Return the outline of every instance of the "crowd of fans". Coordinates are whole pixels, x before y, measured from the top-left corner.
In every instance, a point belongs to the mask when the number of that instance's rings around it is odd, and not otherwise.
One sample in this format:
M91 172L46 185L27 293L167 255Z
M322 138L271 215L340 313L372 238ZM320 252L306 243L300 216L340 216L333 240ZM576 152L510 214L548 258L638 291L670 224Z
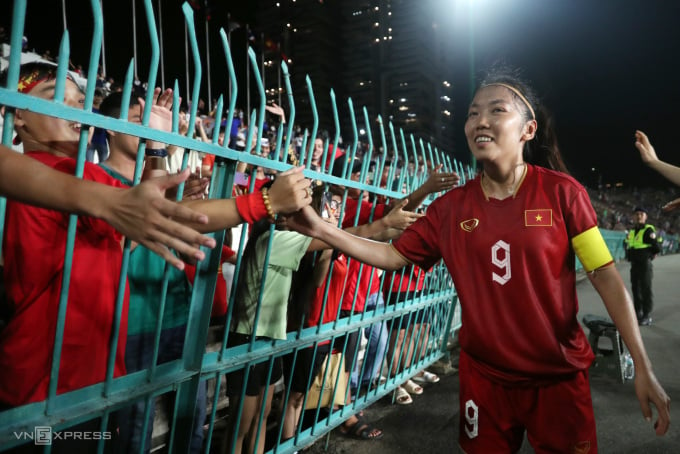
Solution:
M641 188L620 186L603 186L597 189L587 188L594 208L598 216L599 227L607 230L628 231L634 223L633 218L634 207L644 207L648 212L649 222L656 226L658 235L663 239L662 254L680 252L680 214L676 211L667 212L662 210L663 206L676 197L677 193L672 189Z
M233 195L248 231L239 281L218 286L212 313L216 323L225 324L227 287L234 285L236 294L231 324L222 328L229 331L229 346L248 342L252 335L261 340L284 339L287 332L368 311L423 294L434 281L427 270L415 269L406 276L386 276L381 287L381 272L331 251L313 254L329 246L286 229L281 222L273 234L263 294L259 298L270 220L250 218L240 196L260 196L267 215L271 215L276 184L283 176L267 168L239 163L237 172L243 180L235 185ZM3 390L13 392L0 394L0 408L5 409L46 399L56 316L41 317L45 324L39 337L25 327L33 321L32 310L49 312L58 306L52 286L61 279L44 279L63 269L60 245L52 244L50 259L25 264L19 257L33 257L46 237L45 228L58 228L60 241L65 239L67 219L63 214L10 201L7 208L3 254L7 301L3 305L4 326L0 330ZM382 373L390 377L420 360L431 346L427 341L434 326L442 323L442 317L429 309L405 318L389 330L383 322L348 334L342 342L306 352L276 368L254 368L246 379L237 372L226 377L231 404L243 398L245 409L239 421L232 413L233 452L239 452L244 441L251 451L263 452L266 431L256 430L262 404L268 416L275 381L283 376L296 395L289 401L288 418L282 418L284 439L293 436L299 421L301 405L311 379L334 349L346 351L342 366L351 385L349 400L364 388L379 385ZM119 235L106 225L82 218L76 238L57 394L103 381L110 331L100 332L98 326L114 327L112 318L120 263ZM159 313L163 313L157 362L181 358L191 299L192 269L170 273L164 312L158 308L164 277L163 260L140 245L131 251L127 280L131 291L123 311L114 377L151 367L154 357L153 341ZM387 203L356 189L339 186L326 187L318 180L310 192L318 213L356 234L385 242L396 237L420 216L415 211L428 196L448 189L458 181L456 175L422 167L412 167L407 200ZM16 111L15 142L23 142L26 154L57 169L72 169L81 125L56 118ZM139 138L106 130L100 131L104 148L95 148L97 131L91 131L84 177L120 188L131 184ZM204 112L205 104L199 100L195 136L207 142L218 127L220 144L229 139L234 148L270 157L277 130L286 126L283 108L270 104L259 151L255 138L246 146L248 130L240 110L229 133L215 121L215 112ZM327 136L306 139L298 129L283 159L296 165L304 154L303 143L311 147L311 168L359 181L362 176L363 147L352 161L340 150L329 150ZM204 231L228 229L234 225L223 200L205 200L215 157L188 150L192 176L185 186L184 198L196 209L209 214L211 206L219 207ZM146 421L145 402L121 411L117 428L123 445L135 451L145 438L149 450L153 424ZM19 91L51 100L56 68L41 62L22 65ZM128 121L140 123L143 104L136 93L124 101L121 92L98 86L93 106L102 115L118 118L122 104L128 103ZM186 150L147 140L146 170L176 173ZM171 127L172 91L156 89L150 126L166 131ZM340 429L346 434L364 439L380 438L382 432L359 416L351 416ZM201 450L206 407L205 386L202 382L198 395L192 450ZM67 80L64 104L78 107L84 95L73 78ZM401 385L399 404L411 403L410 395L423 393L423 387L408 379ZM86 276L99 263L105 263L112 273L100 282ZM370 342L362 365L356 359L362 335ZM439 380L437 376L421 369L416 379L430 384ZM222 252L223 263L234 263L236 252L226 245ZM403 351L391 368L385 363L387 350ZM107 293L97 301L96 318L90 303L93 292ZM187 133L187 112L180 113L180 133ZM53 217L52 227L34 221L39 216ZM80 345L85 330L90 337L86 350ZM327 152L327 169L321 169L322 156ZM295 317L288 316L292 306L299 306ZM84 359L90 356L102 359L95 362ZM94 316L98 323L83 323ZM30 344L33 354L24 354ZM269 404L262 400L268 391ZM254 192L249 183L255 179Z

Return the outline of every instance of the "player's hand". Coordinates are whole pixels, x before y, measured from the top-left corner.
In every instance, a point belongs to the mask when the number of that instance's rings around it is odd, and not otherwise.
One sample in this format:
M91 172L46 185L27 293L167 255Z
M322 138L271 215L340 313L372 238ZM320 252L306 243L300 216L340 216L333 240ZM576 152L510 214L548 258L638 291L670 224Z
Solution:
M317 237L326 223L315 211L311 206L306 206L298 211L285 217L286 219L286 227L296 231L304 235L312 237Z
M639 371L636 367L635 386L636 394L640 403L643 415L647 421L652 421L652 411L650 405L650 401L656 408L658 413L658 417L654 424L656 434L660 436L666 433L670 424L670 399L663 389L650 369L641 368Z

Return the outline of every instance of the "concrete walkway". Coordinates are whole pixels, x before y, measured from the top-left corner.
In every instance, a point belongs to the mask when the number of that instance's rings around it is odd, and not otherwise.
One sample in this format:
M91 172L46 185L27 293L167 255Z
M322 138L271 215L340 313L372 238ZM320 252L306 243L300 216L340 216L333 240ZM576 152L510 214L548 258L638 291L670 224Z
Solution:
M392 405L391 400L384 398L365 411L367 420L384 430L384 438L374 441L362 441L345 438L336 430L330 436L328 450L324 451L326 437L304 452L315 453L352 453L363 454L386 453L457 453L458 401L458 378L456 374L445 377L438 384L426 385L424 395L413 396L414 402L411 406ZM680 454L680 429L677 423L672 425L665 437L656 437L651 423L646 422L642 416L632 382L621 384L610 378L594 375L590 379L598 432L599 453L608 454ZM680 399L680 255L659 257L655 262L654 290L655 294L655 306L652 326L640 328L657 377L671 398ZM603 305L588 280L584 279L577 285L580 304L579 321L584 314L607 315ZM621 263L618 268L627 284L629 283L629 264ZM533 449L525 442L520 453L532 453ZM671 415L677 420L677 413Z

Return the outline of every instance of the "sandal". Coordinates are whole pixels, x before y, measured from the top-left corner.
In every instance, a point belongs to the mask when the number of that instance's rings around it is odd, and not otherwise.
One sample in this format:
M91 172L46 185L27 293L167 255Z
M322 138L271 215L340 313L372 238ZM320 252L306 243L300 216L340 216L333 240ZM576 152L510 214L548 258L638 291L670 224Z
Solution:
M375 428L362 417L357 415L356 417L357 421L349 427L342 425L340 430L342 434L348 437L363 440L376 440L382 438L383 434L382 430Z
M411 380L407 380L406 382L402 384L402 387L410 394L421 395L423 392L423 388L419 385L415 383Z
M423 371L421 375L417 375L412 378L413 382L427 383L437 383L440 381L440 377L438 375L431 373L427 371Z
M403 387L400 386L395 389L396 397L395 402L400 405L408 405L413 403L413 401L410 395Z

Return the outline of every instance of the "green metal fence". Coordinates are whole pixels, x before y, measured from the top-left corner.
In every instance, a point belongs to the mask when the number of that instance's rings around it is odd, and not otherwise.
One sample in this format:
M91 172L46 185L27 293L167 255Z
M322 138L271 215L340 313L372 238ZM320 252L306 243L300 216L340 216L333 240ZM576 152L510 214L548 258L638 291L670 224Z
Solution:
M153 335L153 366L113 379L113 363L123 305L123 291L119 292L112 322L116 335L111 341L108 372L99 384L57 395L58 367L68 302L69 275L64 272L63 289L58 304L57 331L47 400L0 411L0 451L28 442L37 443L47 427L53 435L93 419L100 433L110 433L110 421L137 402L142 404L144 426L152 425L156 396L174 397L174 407L167 411L167 429L154 431L153 445L165 444L169 452L188 452L191 442L197 400L207 383L209 399L203 422L203 452L234 450L229 431L238 431L238 421L243 412L243 393L228 406L224 391L230 373L241 370L247 378L253 365L264 364L269 378L276 360L289 354L294 366L306 349L316 352L329 339L349 367L363 372L367 368L359 350L352 351L345 340L348 333L358 333L374 325L381 326L376 335L391 337L401 325L408 327L404 346L423 345L421 354L407 361L402 357L385 357L385 370L390 370L396 361L406 362L406 366L351 401L330 412L322 409L320 404L304 413L307 424L298 424L294 438L284 441L282 427L290 390L276 387L275 407L266 419L264 407L258 407L258 424L253 430L266 433L266 450L278 453L293 452L329 432L347 418L385 396L410 377L442 356L452 332L461 324L456 295L449 274L441 262L425 273L422 289L401 301L343 317L338 311L333 321L313 327L301 327L286 333L286 339L265 341L252 338L245 344L228 348L230 322L237 295L232 285L225 323L211 327L210 314L225 231L214 232L218 245L214 251L206 250L206 259L198 265L190 301L186 305L187 321L182 358L157 365L166 295L159 292L157 322ZM53 101L45 101L16 91L27 0L14 0L7 87L0 87L0 104L7 107L1 143L11 145L12 137L13 109L23 109L175 145L219 157L211 181L210 198L231 198L237 162L283 171L291 166L285 162L295 124L296 108L285 62L280 63L286 86L289 120L285 129L279 128L272 159L218 145L216 130L211 144L178 133L178 90L175 82L174 133L163 132L148 127L152 91L148 91L142 125L91 113L97 66L101 47L103 20L99 1L91 0L94 28L83 110L64 106L62 102L69 52L69 34L63 33L59 55L59 83ZM407 163L422 161L460 174L464 180L473 176L472 171L437 149L381 120L373 121L364 107L358 119L351 99L347 101L353 129L342 134L352 137L345 157L359 157L359 128L367 130L368 149L362 156L362 183L333 176L326 170L305 170L305 175L325 185L342 185L394 200L422 185L426 175L406 173ZM259 103L249 122L259 127L248 129L246 143L256 142L255 149L260 151L266 99L255 53L251 49L249 57L259 93ZM151 0L143 2L151 38L148 87L155 87L160 51ZM193 58L194 79L191 99L199 100L202 72L191 7L183 6ZM220 31L231 84L231 97L227 100L226 131L231 129L239 89L226 33ZM615 261L624 257L622 232L602 231ZM66 269L72 264L76 216L71 216L65 258ZM319 123L311 80L305 87L314 118L309 137L315 138ZM77 164L77 176L83 175L88 129L82 128ZM387 189L379 187L379 178L369 179L369 162L376 162L375 175L380 176L389 157ZM335 132L330 149L337 148L341 132L335 96L331 90ZM315 141L304 139L299 162L310 164ZM240 236L234 283L243 269L240 263L247 237L245 227ZM123 99L128 99L132 89L132 61L125 78ZM140 180L145 144L141 140L134 180ZM321 169L327 169L330 160L328 140L324 147ZM194 102L190 114L188 131L193 131L198 112ZM3 237L5 201L0 200L0 242ZM225 98L218 98L216 125L221 123ZM401 278L416 282L422 272L401 272ZM125 246L122 275L126 275L130 249L129 241ZM268 266L269 250L263 268L263 288ZM392 278L385 273L380 276L381 287ZM97 450L103 452L106 439L100 440ZM169 272L166 268L163 288L167 288ZM145 434L138 450L143 451Z
M159 351L166 294L160 293L151 367L113 379L115 353L123 309L124 291L119 292L112 322L115 334L111 340L108 371L98 384L60 394L56 393L70 279L65 271L58 306L56 337L47 400L0 411L0 451L26 443L39 444L47 427L52 437L90 420L101 433L109 433L116 415L140 401L144 410L144 434L155 409L154 398L162 395L174 397L165 434L161 437L169 452L187 452L191 445L192 427L198 424L204 431L203 452L233 450L223 423L238 421L243 411L242 397L229 405L223 396L228 374L241 370L247 378L252 365L264 364L270 377L275 359L291 354L295 357L306 348L317 349L320 344L384 321L401 322L411 328L404 345L423 345L422 354L413 357L406 367L345 405L327 413L318 406L304 413L313 420L309 427L299 425L295 436L287 441L282 438L281 425L285 415L275 410L266 421L264 407L259 408L258 424L253 430L267 432L267 450L278 453L293 452L323 435L349 417L389 393L409 377L440 358L453 331L460 322L453 314L457 299L450 277L441 262L426 273L423 289L401 302L353 314L316 327L301 328L287 333L286 339L270 341L252 339L244 345L228 347L229 330L210 326L210 315L225 230L214 233L217 243L216 250L206 250L206 259L198 265L190 299L187 303L187 323L181 359L155 365ZM69 56L69 35L65 31L61 41L57 87L54 101L47 101L17 92L21 43L26 16L27 0L14 0L7 86L0 87L0 103L6 107L2 144L12 143L13 109L28 109L37 113L162 142L218 156L210 185L210 198L231 198L236 162L282 171L291 167L285 161L295 123L296 108L285 62L280 64L286 85L289 119L286 130L279 128L273 160L218 145L216 132L211 144L177 133L178 110L174 110L174 132L163 132L148 127L152 90L148 91L141 125L91 112L102 39L103 19L99 0L91 0L94 27L83 109L62 105L64 83ZM419 159L472 178L472 172L435 147L398 130L378 117L377 128L364 107L358 119L351 99L347 99L353 130L342 133L352 137L345 157L359 157L359 125L367 131L368 149L362 157L362 183L330 175L326 170L305 170L305 175L324 184L343 185L345 201L349 187L394 200L422 185L425 175L398 172ZM259 129L249 128L246 143L256 142L255 150L260 151L265 109L265 92L254 51L248 51L259 94L259 103L250 120ZM198 50L192 9L185 3L183 7L193 61L192 100L199 100L203 63ZM158 34L151 0L144 0L146 22L151 36L148 87L156 87L159 58ZM227 108L226 131L231 130L238 87L226 32L220 31L232 89ZM369 163L375 160L380 171L390 157L387 188L400 188L396 191L379 187L379 178L368 181ZM195 421L196 401L207 381L211 397L204 420ZM69 270L72 262L77 216L70 216L64 267ZM88 128L82 127L76 164L76 176L83 176ZM337 348L353 370L361 355L341 342ZM310 137L315 138L319 123L311 81L307 79L307 90L314 118ZM333 144L336 148L341 134L334 92L330 92L336 129ZM238 278L247 231L241 233L234 283ZM303 143L300 161L310 163L314 140ZM135 177L139 183L144 156L144 141L140 141ZM132 89L132 61L125 78L123 99L128 99ZM129 240L124 247L121 284L125 281L130 253ZM237 294L232 286L225 326L229 326ZM197 103L192 104L188 129L193 132L197 114ZM285 410L289 392L277 391L277 400ZM216 124L221 124L224 98L219 97ZM0 205L0 239L3 231L5 204ZM326 142L321 169L331 159ZM98 452L104 452L106 436L97 445ZM169 270L166 266L163 288L167 288ZM175 81L175 105L179 105L177 85ZM385 358L387 366L399 358ZM268 252L262 280L266 279ZM45 443L45 452L50 452L51 444ZM430 323L421 323L426 313ZM143 451L145 434L138 449ZM232 430L238 431L238 424L231 424ZM414 272L407 278L418 279Z

